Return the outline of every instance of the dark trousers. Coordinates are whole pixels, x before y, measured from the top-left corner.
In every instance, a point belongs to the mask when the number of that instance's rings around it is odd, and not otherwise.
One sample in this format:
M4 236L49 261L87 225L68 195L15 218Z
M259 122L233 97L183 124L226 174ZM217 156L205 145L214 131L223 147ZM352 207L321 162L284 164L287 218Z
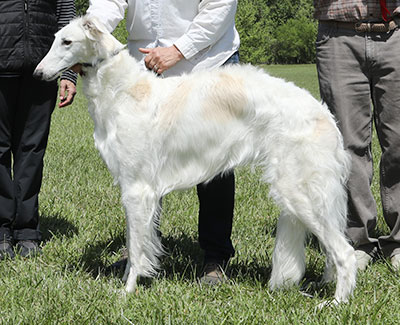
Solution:
M231 240L232 225L233 221L234 205L235 183L234 173L232 172L215 177L212 181L206 184L201 184L197 186L197 192L200 204L199 219L199 242L200 246L205 252L204 263L215 262L222 263L227 262L235 253ZM223 65L239 64L239 53L235 52Z
M57 85L54 81L50 83L33 79L30 74L16 76L10 76L0 75L0 241L4 238L12 238L17 241L27 239L40 240L38 205L38 197L42 181L43 159L45 152L49 131L51 114L56 103Z
M231 237L234 203L235 182L234 173L216 176L209 184L201 184L197 186L197 192L200 204L199 217L199 239L200 247L205 251L205 255L204 259L205 263L212 262L219 262L217 263L227 262L234 254L234 249L230 237Z

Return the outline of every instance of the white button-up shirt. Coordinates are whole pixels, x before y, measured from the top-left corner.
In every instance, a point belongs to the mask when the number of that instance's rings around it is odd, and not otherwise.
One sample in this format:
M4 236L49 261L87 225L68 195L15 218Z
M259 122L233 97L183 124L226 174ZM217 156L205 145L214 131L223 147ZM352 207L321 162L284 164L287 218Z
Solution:
M87 13L96 17L112 32L123 18L127 8L126 26L129 33L128 40L128 47L132 56L139 60L143 60L143 54L137 50L140 48L168 47L174 45L180 50L185 58L164 73L165 76L176 75L187 72L203 69L211 69L222 65L240 46L239 36L235 27L235 16L237 5L237 0L98 0L90 0L90 5Z

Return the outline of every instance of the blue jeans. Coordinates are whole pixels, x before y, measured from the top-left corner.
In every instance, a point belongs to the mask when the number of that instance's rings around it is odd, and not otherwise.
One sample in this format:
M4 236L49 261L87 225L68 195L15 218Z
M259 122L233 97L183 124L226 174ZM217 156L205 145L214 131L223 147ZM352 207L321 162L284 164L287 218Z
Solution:
M228 60L224 62L223 65L232 64L238 64L239 62L239 53L237 50L231 57L227 59Z

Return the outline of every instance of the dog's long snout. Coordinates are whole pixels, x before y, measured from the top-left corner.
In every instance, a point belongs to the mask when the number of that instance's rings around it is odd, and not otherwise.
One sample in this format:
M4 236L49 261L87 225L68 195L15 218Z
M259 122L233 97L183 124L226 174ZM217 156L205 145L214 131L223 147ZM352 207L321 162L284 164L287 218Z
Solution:
M43 80L43 73L44 72L40 71L35 70L33 73L33 76L34 78L39 80Z
M34 70L33 75L33 76L35 79L42 80L43 80L43 70L38 67Z

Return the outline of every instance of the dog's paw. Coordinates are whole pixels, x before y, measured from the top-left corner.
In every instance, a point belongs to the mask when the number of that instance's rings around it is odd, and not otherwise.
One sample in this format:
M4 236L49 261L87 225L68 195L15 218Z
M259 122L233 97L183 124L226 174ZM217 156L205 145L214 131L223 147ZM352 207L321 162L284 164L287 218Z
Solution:
M125 287L125 291L128 293L136 292L135 291L137 287L136 282L136 280L134 281L130 281L130 279L128 276L128 280Z
M330 307L334 307L339 305L341 302L335 299L331 299L333 300L326 300L322 302L317 305L317 309L320 310L324 308Z

